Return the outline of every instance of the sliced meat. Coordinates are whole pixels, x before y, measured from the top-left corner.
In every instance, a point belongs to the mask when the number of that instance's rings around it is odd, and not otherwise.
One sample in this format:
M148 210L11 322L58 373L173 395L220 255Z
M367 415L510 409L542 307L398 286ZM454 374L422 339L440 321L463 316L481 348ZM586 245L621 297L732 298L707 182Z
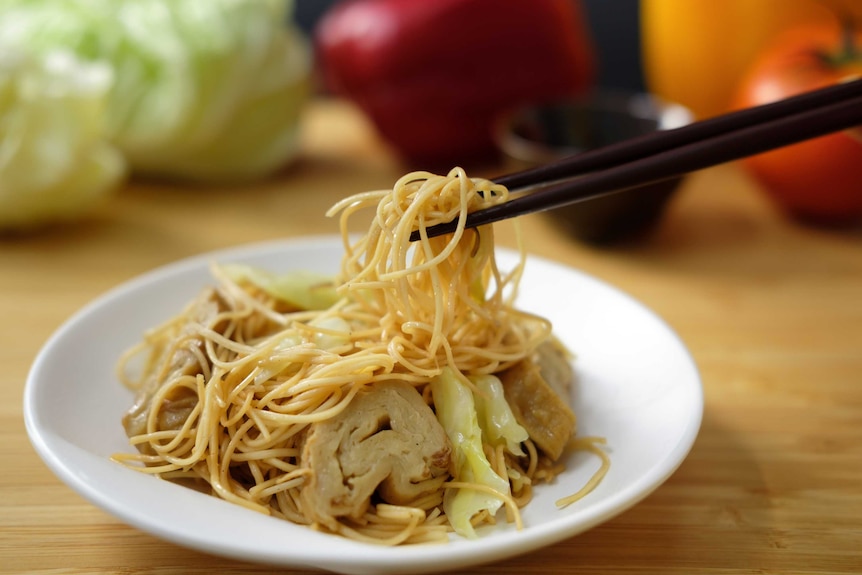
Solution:
M526 430L537 447L553 460L557 460L576 431L576 418L567 401L574 376L565 351L559 344L552 341L541 345L533 356L498 374L503 385L505 396L517 420Z
M159 409L158 430L175 430L180 429L198 401L197 395L191 390L187 388L180 388L174 397L169 397L165 399ZM147 433L147 422L152 403L151 398L162 382L153 381L142 388L135 398L135 402L123 416L122 423L128 437L132 437ZM187 350L179 350L174 356L167 380L184 375L195 375L200 372L199 360L193 353ZM142 453L153 454L152 448L146 443L138 443L138 448Z
M200 337L191 337L183 347L176 349L171 356L167 357L168 350L159 349L150 369L149 380L144 383L136 397L134 403L121 420L128 437L147 433L147 421L151 404L151 398L157 389L166 382L184 375L196 375L202 372L198 356L189 349L194 346L200 347L204 344ZM168 397L160 408L158 430L175 430L180 428L197 403L197 396L190 389L182 388L174 397ZM191 304L190 313L191 322L181 327L177 337L184 337L195 332L198 325L209 325L217 315L226 309L226 304L215 290L210 289L205 291ZM165 363L169 365L164 380L157 380L155 374L162 372L162 367ZM137 448L144 453L152 455L152 450L148 444L140 443Z
M532 359L539 367L542 377L567 404L570 397L571 390L574 380L574 372L571 365L572 355L557 339L551 338L538 347Z
M448 437L432 411L415 388L405 382L389 381L375 384L360 392L342 413L331 419L311 425L306 435L300 465L313 471L300 497L307 512L323 525L334 528L338 517L360 518L368 507L375 492L385 502L393 504L407 504L421 496L438 489L448 477L452 450Z

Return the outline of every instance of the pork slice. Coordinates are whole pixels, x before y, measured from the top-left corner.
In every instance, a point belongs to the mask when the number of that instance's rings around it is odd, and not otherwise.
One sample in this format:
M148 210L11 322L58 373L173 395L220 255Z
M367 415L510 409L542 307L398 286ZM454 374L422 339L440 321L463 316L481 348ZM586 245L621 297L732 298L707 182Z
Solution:
M301 457L301 466L313 472L301 493L301 499L307 512L320 523L334 529L338 517L360 518L368 508L375 492L383 502L399 505L408 504L419 497L436 490L448 478L452 447L445 432L431 409L412 385L397 380L377 383L358 393L347 408L336 417L310 425L306 435Z
M504 394L518 422L525 428L535 445L552 460L557 460L575 433L576 417L568 403L569 391L573 383L574 373L568 360L568 353L554 340L541 345L533 355L499 374L504 390Z

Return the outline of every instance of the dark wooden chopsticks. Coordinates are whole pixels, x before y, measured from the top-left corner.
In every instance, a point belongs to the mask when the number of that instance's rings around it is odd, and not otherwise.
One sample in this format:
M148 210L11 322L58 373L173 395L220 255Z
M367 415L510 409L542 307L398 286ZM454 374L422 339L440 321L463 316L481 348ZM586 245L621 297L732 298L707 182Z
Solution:
M542 166L498 177L493 180L508 187L511 191L542 186L539 190L469 214L466 219L466 227L474 227L518 216L547 210L675 177L694 171L856 126L862 124L862 78L802 94L773 103L737 111L672 130L660 131L613 145L582 153ZM454 221L429 227L425 231L428 237L451 233L457 227ZM420 239L420 230L411 233L411 241Z

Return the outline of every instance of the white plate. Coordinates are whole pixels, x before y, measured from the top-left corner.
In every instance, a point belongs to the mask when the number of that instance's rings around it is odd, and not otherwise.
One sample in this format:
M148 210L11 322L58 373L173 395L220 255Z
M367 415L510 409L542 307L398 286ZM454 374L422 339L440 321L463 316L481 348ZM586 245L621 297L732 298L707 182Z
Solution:
M684 345L659 317L620 291L585 274L535 257L529 259L521 286L518 306L553 319L556 334L578 355L575 363L578 379L573 399L581 434L606 436L613 465L603 482L587 497L560 511L554 501L577 490L598 467L597 457L584 453L571 455L566 470L554 484L537 487L533 501L523 510L524 530L505 523L481 530L477 541L452 537L444 552L438 544L385 548L318 533L128 469L108 459L111 454L129 449L120 419L133 397L115 378L115 364L121 352L138 341L144 331L173 315L203 287L212 283L207 267L210 261L243 261L275 271L301 269L335 273L342 253L340 239L328 236L242 247L188 259L150 272L105 294L77 313L50 338L36 359L27 382L24 405L26 425L33 445L52 471L83 497L129 524L171 542L219 555L291 567L316 567L343 573L427 573L499 560L571 537L611 518L637 503L666 480L684 459L698 434L704 399L697 370ZM512 252L497 250L502 268L515 262Z

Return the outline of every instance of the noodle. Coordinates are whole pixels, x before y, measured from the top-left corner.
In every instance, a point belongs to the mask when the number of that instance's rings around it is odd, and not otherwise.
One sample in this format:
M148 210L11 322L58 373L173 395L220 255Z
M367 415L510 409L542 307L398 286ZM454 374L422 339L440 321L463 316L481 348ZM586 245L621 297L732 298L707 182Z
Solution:
M606 443L605 438L585 437L574 440L575 447L586 450L596 455L600 458L601 462L600 468L578 492L556 501L556 505L561 508L569 505L580 499L592 491L602 480L608 472L610 465L610 460L606 452L596 445Z
M137 454L115 454L114 459L163 478L199 484L221 498L267 514L360 540L388 545L445 540L451 527L443 510L446 491L470 490L495 497L506 506L506 520L521 527L520 508L530 501L536 481L553 479L560 469L528 439L523 443L527 453L516 457L501 445L482 445L491 469L510 484L510 494L474 481L440 477L439 488L401 506L373 500L361 517L343 517L334 523L322 522L301 494L314 474L303 462L303 446L312 427L341 416L362 391L382 382L402 381L418 391L426 405L435 407L429 384L448 365L460 381L473 389L470 377L499 373L527 359L552 334L550 321L513 308L526 255L506 274L496 266L492 228L465 229L465 216L470 212L507 200L508 190L489 181L470 178L458 167L445 176L416 172L405 175L389 190L357 194L338 203L326 215L339 217L345 254L335 283L337 302L321 310L295 309L252 283L214 265L215 286L199 295L180 315L145 334L143 342L120 357L120 379L139 393L138 401L124 422ZM368 233L355 240L347 233L350 216L369 208L376 212ZM607 456L591 441L583 440L579 446L603 457L602 470L575 498L591 490L607 470ZM428 239L424 228L455 219L459 222L455 232L446 236ZM471 519L475 523L495 523L494 512L483 511ZM412 243L408 236L418 228L422 239ZM139 370L131 364L144 355L146 360Z

